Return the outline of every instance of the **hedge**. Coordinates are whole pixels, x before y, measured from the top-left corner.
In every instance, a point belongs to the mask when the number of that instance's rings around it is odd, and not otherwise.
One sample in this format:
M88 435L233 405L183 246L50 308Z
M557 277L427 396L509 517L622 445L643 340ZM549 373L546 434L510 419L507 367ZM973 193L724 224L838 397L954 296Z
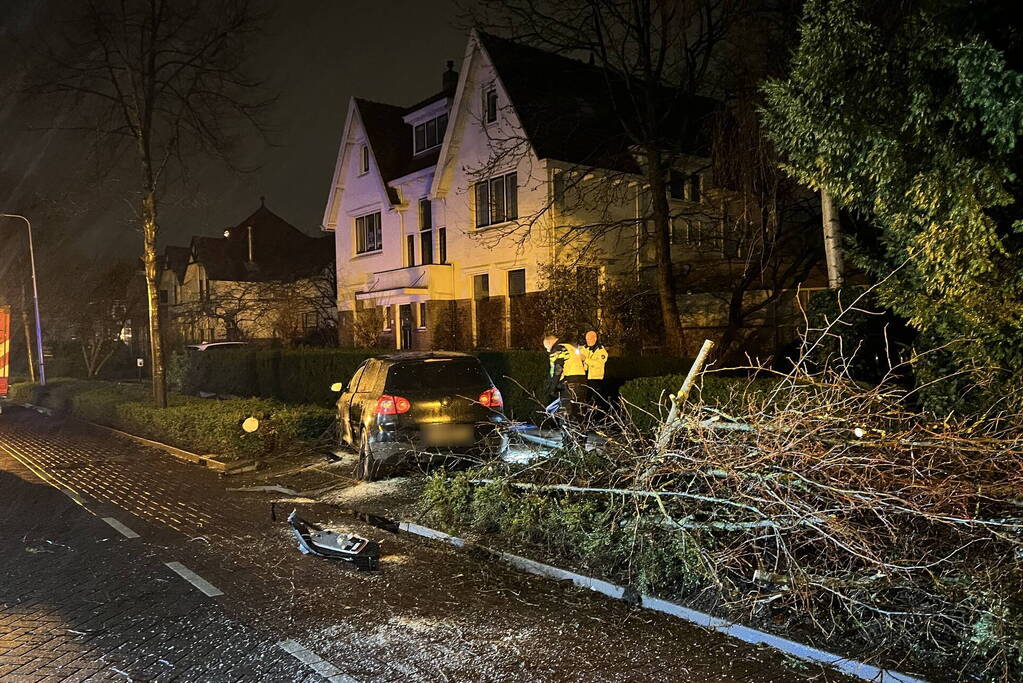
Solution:
M204 392L220 395L273 398L284 402L332 406L338 397L329 388L336 381L347 382L365 359L383 352L378 350L344 350L324 348L270 349L240 348L201 352L174 353L169 364L169 378L173 387L188 395ZM548 359L545 351L514 350L500 351L480 350L477 355L504 396L507 414L526 420L550 400L548 393ZM688 359L638 356L611 357L606 368L606 389L613 397L624 380L687 370L692 361Z
M232 457L253 457L269 455L293 443L317 441L333 424L335 415L331 409L308 405L291 405L278 401L257 398L214 400L171 394L168 408L158 409L153 406L147 386L56 378L43 387L28 382L11 386L11 400L39 405L86 420L203 454L210 453ZM259 430L249 435L241 429L241 422L249 416L260 419Z
M686 374L672 374L661 376L647 377L630 380L622 385L619 392L627 411L633 422L641 431L648 432L654 428L663 406L668 406L668 395L678 391L686 378ZM777 386L777 380L768 378L733 377L716 375L703 375L691 395L706 404L717 407L725 411L738 406L741 400L757 394L762 395Z

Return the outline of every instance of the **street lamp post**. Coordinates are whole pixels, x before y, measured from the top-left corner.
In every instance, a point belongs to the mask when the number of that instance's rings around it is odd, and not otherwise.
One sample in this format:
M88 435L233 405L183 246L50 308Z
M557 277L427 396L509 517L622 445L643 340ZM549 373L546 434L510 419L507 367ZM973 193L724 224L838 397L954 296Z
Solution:
M0 217L13 218L23 220L27 227L28 233L31 273L33 292L36 333L37 351L39 374L39 381L40 385L45 386L46 382L42 341L40 313L33 245L31 224L28 218L21 215L14 214L0 213Z

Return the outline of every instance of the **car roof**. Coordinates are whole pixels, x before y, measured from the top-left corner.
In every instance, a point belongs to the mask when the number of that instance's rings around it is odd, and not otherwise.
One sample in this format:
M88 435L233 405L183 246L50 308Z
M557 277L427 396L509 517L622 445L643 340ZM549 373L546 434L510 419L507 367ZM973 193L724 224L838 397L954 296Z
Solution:
M458 352L436 351L425 352L421 351L403 351L374 356L375 360L394 362L412 361L434 359L450 359L467 358L476 359L476 357L470 354Z

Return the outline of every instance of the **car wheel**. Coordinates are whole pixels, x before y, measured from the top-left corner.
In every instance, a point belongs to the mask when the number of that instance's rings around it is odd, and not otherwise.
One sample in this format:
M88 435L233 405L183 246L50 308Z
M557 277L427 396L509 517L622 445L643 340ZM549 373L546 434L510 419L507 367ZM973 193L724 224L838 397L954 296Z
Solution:
M367 439L364 435L360 442L359 453L359 460L356 475L357 479L364 481L375 481L379 476L381 467L379 462L373 459Z

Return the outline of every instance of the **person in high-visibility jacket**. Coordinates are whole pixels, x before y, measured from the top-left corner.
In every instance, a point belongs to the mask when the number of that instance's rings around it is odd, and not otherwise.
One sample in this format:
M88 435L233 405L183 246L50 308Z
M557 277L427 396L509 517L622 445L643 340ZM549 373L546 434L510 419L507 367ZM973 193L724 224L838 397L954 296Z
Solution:
M582 348L566 342L559 342L558 337L552 335L545 338L543 342L549 354L550 377L559 394L561 401L560 412L567 423L577 422L581 412L581 405L586 399L586 369Z
M583 354L586 370L586 374L589 403L595 407L601 406L604 400L603 391L606 364L608 359L608 350L599 342L597 331L591 330L584 335L586 344L583 348Z

